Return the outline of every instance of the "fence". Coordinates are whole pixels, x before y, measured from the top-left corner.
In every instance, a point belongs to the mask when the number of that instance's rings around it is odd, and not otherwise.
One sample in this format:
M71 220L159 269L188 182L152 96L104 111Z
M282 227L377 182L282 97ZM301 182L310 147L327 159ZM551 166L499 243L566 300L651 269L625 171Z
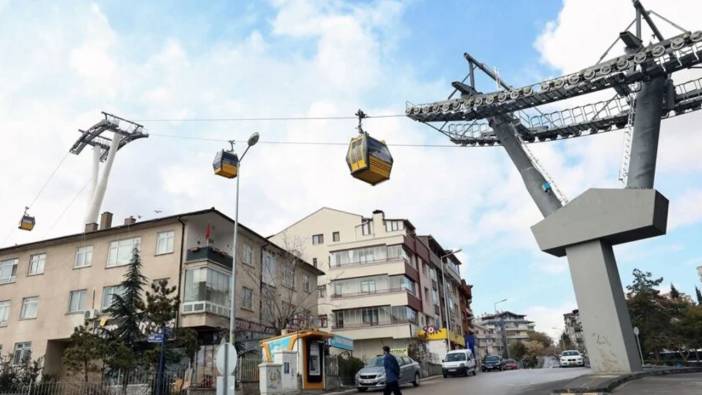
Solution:
M16 385L6 388L0 388L0 395L149 395L153 394L164 395L179 395L187 393L184 387L185 381L182 374L164 374L160 380L155 374L148 375L135 373L131 375L108 377L102 383L80 382L47 382L33 383L26 385Z

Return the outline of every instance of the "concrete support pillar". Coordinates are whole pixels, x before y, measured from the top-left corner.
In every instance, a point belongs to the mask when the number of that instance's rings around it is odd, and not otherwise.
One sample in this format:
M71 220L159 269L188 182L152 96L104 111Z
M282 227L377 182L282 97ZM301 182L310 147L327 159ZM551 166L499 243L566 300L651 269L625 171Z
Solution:
M627 183L627 188L642 189L653 188L654 184L656 162L661 120L663 109L663 100L666 89L667 76L662 76L649 81L642 83L642 89L636 96L634 120L634 125Z
M632 372L641 370L641 362L638 355L632 327L624 296L621 282L611 244L600 239L566 247L569 265L584 332L584 339L591 365L596 372Z
M555 194L553 188L543 188L548 183L544 177L534 165L522 146L521 142L517 136L517 132L515 127L508 118L502 117L491 118L491 123L493 130L519 172L528 191L532 198L545 218L563 206Z

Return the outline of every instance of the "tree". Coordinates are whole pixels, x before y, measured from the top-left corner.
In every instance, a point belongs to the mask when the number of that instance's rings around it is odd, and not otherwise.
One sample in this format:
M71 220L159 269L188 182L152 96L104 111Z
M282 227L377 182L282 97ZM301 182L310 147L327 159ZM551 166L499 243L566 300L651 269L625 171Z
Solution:
M141 270L142 266L138 249L135 248L123 280L120 285L121 291L113 295L112 304L104 311L111 316L116 328L111 331L111 336L123 342L123 344L136 352L137 343L143 340L144 336L140 327L143 315L144 304L142 299L143 289L146 283L146 277L142 275Z
M628 294L635 295L641 293L650 293L655 295L659 295L659 291L654 288L658 286L663 282L663 278L653 279L651 272L643 272L638 269L634 269L633 272L634 279L631 285L627 285Z
M702 305L702 294L697 286L695 287L697 303L698 305Z
M65 349L63 359L64 364L69 371L75 373L80 374L85 382L88 382L90 372L94 372L101 371L104 365L103 360L105 356L106 348L106 342L101 338L87 329L86 327L81 325L75 328L73 333L70 338L70 345Z
M568 350L573 349L576 347L569 336L568 337L567 333L563 332L560 337L559 345L562 349L563 350Z
M536 331L529 331L528 334L528 339L531 341L535 341L541 343L545 349L546 348L551 347L553 344L553 340L550 336L545 333Z
M670 291L670 297L673 299L679 299L681 295L680 294L680 293L671 282Z
M522 360L526 354L527 352L526 346L525 346L523 342L519 341L516 341L509 344L509 355L516 360Z

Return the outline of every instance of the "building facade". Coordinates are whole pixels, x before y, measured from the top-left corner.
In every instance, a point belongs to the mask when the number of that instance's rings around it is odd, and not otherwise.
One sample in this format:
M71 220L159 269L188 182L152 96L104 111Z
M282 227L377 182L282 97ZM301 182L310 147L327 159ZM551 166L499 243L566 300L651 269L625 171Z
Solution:
M568 337L576 349L584 353L585 349L583 334L582 325L580 318L579 310L575 308L572 312L564 314L565 333ZM565 346L561 345L562 349Z
M480 317L476 325L479 325L487 329L487 336L490 336L492 341L485 338L480 341L486 344L491 343L495 354L509 357L509 344L516 342L522 342L528 340L529 332L534 331L534 323L526 319L526 315L512 313L507 311L491 314L486 314Z
M176 285L181 305L175 325L195 329L203 346L195 361L206 365L212 362L213 345L218 344L229 326L230 304L230 286L234 221L214 208L140 222L128 217L124 225L113 227L111 213L103 213L100 226L87 224L85 233L77 234L0 249L0 353L12 353L18 361L30 354L34 359L41 357L44 362L44 374L59 375L63 373L62 355L74 327L85 323L87 319L104 323L108 319L103 312L112 303L112 295L120 292L120 285L135 248L139 251L143 267L142 272L149 281L168 279L169 285ZM321 272L247 227L239 225L236 276L236 337L238 349L245 351L258 348L258 340L276 333L275 317L266 308L267 283L272 287L290 286L289 303L300 307L295 312L306 312L316 317L316 281ZM287 262L295 262L292 273Z
M446 337L450 338L454 347L464 345L458 287L461 282L458 266L460 262L454 257L446 258L443 277L449 285L444 296L440 257L446 253L431 236L417 236L413 224L405 219L390 219L381 211L376 211L369 217L328 208L321 208L270 238L275 243L300 252L302 259L322 269L326 273L318 278L320 325L337 334L354 339L354 355L364 359L380 354L382 346L388 345L398 353L406 352L414 342L426 345L431 355L433 343L446 343ZM450 326L451 333L445 330L447 322ZM449 316L446 320L446 306Z

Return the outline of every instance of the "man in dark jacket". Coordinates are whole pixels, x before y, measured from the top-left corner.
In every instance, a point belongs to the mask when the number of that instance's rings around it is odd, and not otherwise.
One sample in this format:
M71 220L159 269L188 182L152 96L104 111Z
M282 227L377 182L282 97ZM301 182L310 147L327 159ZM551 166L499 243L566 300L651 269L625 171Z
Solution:
M388 346L383 346L384 358L384 365L386 380L384 391L384 395L388 395L392 393L395 395L402 395L399 387L399 383L400 369L397 359L391 354Z

